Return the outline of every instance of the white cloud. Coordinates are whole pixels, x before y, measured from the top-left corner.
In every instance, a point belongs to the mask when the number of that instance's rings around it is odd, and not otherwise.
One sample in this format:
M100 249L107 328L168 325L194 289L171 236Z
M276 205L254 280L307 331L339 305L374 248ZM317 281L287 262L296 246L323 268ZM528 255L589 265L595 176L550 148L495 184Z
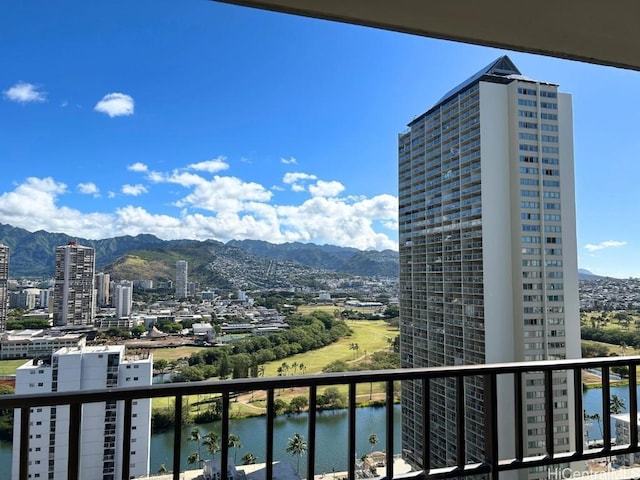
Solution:
M305 182L317 180L317 176L310 174L299 172L287 172L283 177L283 183L291 185L291 190L295 192L302 192L306 190Z
M188 169L199 171L203 171L211 173L215 173L229 168L229 164L226 162L224 157L219 157L216 159L208 160L188 165Z
M625 246L628 243L625 241L615 241L612 240L608 241L604 241L598 244L586 244L584 247L587 251L592 252L608 248Z
M68 192L67 186L63 183L57 182L51 177L43 178L30 177L12 191L3 193L0 197L0 223L5 223L33 231L44 229L51 232L60 232L87 238L106 238L119 234L109 226L113 223L111 214L93 213L84 213L72 208L57 205L58 198Z
M316 180L317 178L315 175L298 172L289 172L284 175L283 179L283 183L288 184L293 184L303 180Z
M147 193L148 191L146 187L140 184L133 185L127 184L126 184L121 187L121 192L126 195L134 196L138 196L142 194Z
M132 164L127 166L127 170L137 172L147 172L149 167L145 164L141 162L136 162Z
M194 178L190 179L194 187L193 192L174 204L180 207L193 207L214 212L229 212L235 214L245 210L245 202L268 202L271 198L272 194L261 185L254 182L245 182L235 177L228 177L214 176L211 181L203 180L196 183ZM184 179L179 177L175 177L177 183Z
M309 185L309 191L312 197L316 197L320 196L325 197L334 197L340 194L345 188L340 182L336 181L328 181L318 180L315 185Z
M282 158L280 159L282 164L297 164L297 162L296 158L292 157L288 158L290 159Z
M131 96L121 93L110 93L106 95L95 105L94 110L109 115L111 118L121 116L133 115L134 111L134 100Z
M160 214L150 213L145 207L128 205L108 212L85 212L63 205L64 196L68 191L67 186L50 178L29 178L13 190L0 195L0 223L6 223L32 231L43 229L91 239L148 233L163 239L214 239L222 241L233 239L261 239L275 243L291 241L326 243L363 249L398 249L392 232L375 230L397 224L398 199L391 195L378 195L371 198L357 197L346 198L318 196L309 198L301 204L273 205L272 193L262 185L234 177L218 176L208 179L193 173L178 170L173 172L151 172L160 184L173 185L182 194L174 204L174 210L167 210ZM123 193L131 195L147 189L142 185L123 186ZM106 195L111 198L117 194L109 190Z
M61 102L60 106L63 107L63 108L68 106L69 104L70 103L66 100L65 100Z
M88 182L86 183L79 183L77 186L78 191L83 194L85 194L92 195L96 197L99 196L99 188L92 182Z
M4 97L9 100L20 103L44 102L46 99L46 92L38 91L38 86L24 82L19 82L14 85L3 92Z

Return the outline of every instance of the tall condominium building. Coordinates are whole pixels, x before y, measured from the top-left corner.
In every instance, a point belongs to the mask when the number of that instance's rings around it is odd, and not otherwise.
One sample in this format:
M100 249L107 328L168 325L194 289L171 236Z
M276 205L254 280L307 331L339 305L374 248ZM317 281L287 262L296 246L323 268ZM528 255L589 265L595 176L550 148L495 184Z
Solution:
M399 135L399 207L401 362L404 367L450 366L515 361L573 358L580 357L571 96L560 92L555 84L533 80L522 75L508 57L503 56L444 95L433 107L410 122L408 131ZM456 387L453 381L432 382L430 392L431 467L450 465L455 461L456 431L455 425ZM408 382L402 386L403 419L402 446L405 457L414 465L421 465L423 440L422 421L423 392L419 383ZM526 454L544 453L545 437L544 383L542 376L532 375L525 379L524 431ZM484 455L484 412L482 379L472 378L464 385L466 461L479 461ZM572 449L569 432L573 420L572 379L562 374L553 379L555 452ZM514 444L513 385L499 379L499 409L502 419L510 419L499 424L502 453L509 455ZM546 472L529 471L523 476L546 478Z
M0 331L4 331L6 323L8 304L8 283L9 261L9 254L10 250L8 246L0 244Z
M97 306L102 307L111 304L110 291L110 274L101 272L96 274L95 278L96 296L96 300Z
M68 245L57 247L55 257L55 277L53 307L53 321L55 326L76 325L87 325L93 323L95 308L95 291L94 287L95 275L95 252L93 248L79 245L75 242L70 242Z
M118 283L114 284L113 291L113 304L115 308L116 318L130 317L132 308L132 302L133 286L132 282L123 281Z
M16 394L30 394L150 385L152 380L152 356L128 358L125 354L125 346L99 346L101 347L63 348L54 353L50 362L30 361L16 370ZM82 407L80 461L79 470L80 478L111 480L119 479L122 466L122 453L124 405L119 402L95 402ZM30 420L28 478L60 480L67 478L69 407L40 407L31 409ZM151 413L151 399L141 399L133 402L132 412L130 472L132 477L149 475L149 460ZM20 432L20 412L16 411L14 421L14 444L18 445ZM19 463L19 449L13 449L12 466L15 478Z
M188 262L184 260L180 260L176 262L176 273L175 294L177 299L187 298L188 294Z

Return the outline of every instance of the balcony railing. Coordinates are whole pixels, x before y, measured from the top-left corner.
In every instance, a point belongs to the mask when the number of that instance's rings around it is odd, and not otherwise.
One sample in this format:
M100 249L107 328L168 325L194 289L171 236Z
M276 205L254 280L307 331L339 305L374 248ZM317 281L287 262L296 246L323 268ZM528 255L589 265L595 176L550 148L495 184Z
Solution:
M273 479L275 399L277 389L308 388L307 478L313 479L317 446L332 440L318 438L316 431L317 397L320 387L346 385L348 389L348 480L356 480L356 388L360 383L385 382L386 478L394 478L393 438L394 434L394 381L420 381L426 402L422 406L422 430L424 439L422 465L430 466L431 418L430 392L432 383L441 379L452 379L456 386L455 417L457 441L454 463L445 467L429 468L408 475L423 478L446 478L481 475L497 479L500 472L535 467L553 466L639 452L637 417L637 368L640 364L640 356L517 363L339 373L297 376L156 385L143 387L29 395L0 395L0 409L20 410L20 439L14 446L20 453L19 472L14 472L14 478L28 479L30 408L51 406L68 406L70 413L68 453L68 479L79 479L82 406L89 403L121 400L124 406L124 421L121 478L128 479L130 470L132 402L136 399L174 397L175 420L172 478L179 480L181 471L182 399L190 395L219 394L222 400L220 472L227 472L229 447L227 441L229 434L230 399L239 392L266 391L266 436L265 479ZM602 411L603 439L611 439L610 412L611 367L629 367L628 377L630 426L629 444L613 445L607 440L598 448L585 447L582 373L586 370L601 370L602 388ZM472 377L482 378L484 383L482 396L485 419L484 460L468 464L465 448L465 380ZM530 374L542 376L544 388L545 445L543 454L531 457L526 456L524 380ZM558 373L577 380L568 382L574 395L572 438L575 448L561 453L554 451L554 396L547 393L552 391L554 374ZM500 458L498 447L501 441L498 426L502 421L512 425L515 433L515 457ZM502 418L498 409L498 383L505 378L511 379L513 391L508 397L516 417Z

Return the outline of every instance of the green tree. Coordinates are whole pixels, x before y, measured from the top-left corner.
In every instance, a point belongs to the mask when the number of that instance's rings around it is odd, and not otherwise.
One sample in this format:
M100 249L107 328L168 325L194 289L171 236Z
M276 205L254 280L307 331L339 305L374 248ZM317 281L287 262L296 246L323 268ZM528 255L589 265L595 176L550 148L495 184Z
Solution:
M604 434L602 428L601 420L601 416L597 413L595 413L591 415L586 415L587 418L596 422L598 425L601 437L603 438L603 443L604 441Z
M299 413L303 410L308 406L308 401L307 397L303 396L297 396L293 398L292 398L289 404L289 410L294 412Z
M231 363L227 354L225 352L220 358L218 368L218 373L220 378L224 379L228 377L232 372L232 368Z
M243 465L248 465L255 464L257 460L257 457L251 452L247 452L242 456L241 460Z
M369 437L370 449L372 453L374 447L378 442L379 444L379 440L376 434L375 433L371 433Z
M208 454L213 458L215 454L220 450L219 438L217 434L213 432L208 432L203 438L202 444L206 449Z
M228 440L228 447L234 449L234 464L236 464L237 450L242 447L239 436L234 434L230 434Z
M168 366L168 361L165 359L156 359L158 360L154 360L154 368L162 373L164 373L164 372Z
M187 463L190 464L195 464L200 465L200 464L202 460L198 452L192 452L187 458Z
M191 430L190 435L188 440L191 442L195 442L198 448L198 451L191 455L196 455L198 460L197 461L199 465L202 460L201 457L200 443L202 439L201 434L199 427L195 427ZM193 462L191 463L195 463L197 462Z
M165 474L170 472L165 464L161 464L158 470L159 475L160 474Z
M292 437L288 439L288 444L286 450L286 452L297 458L297 464L296 471L299 476L299 472L300 460L301 456L305 454L307 450L307 444L303 436L299 433L295 433Z
M619 396L615 394L611 396L610 403L610 413L614 414L618 414L623 413L623 412L626 407L625 403L624 402Z

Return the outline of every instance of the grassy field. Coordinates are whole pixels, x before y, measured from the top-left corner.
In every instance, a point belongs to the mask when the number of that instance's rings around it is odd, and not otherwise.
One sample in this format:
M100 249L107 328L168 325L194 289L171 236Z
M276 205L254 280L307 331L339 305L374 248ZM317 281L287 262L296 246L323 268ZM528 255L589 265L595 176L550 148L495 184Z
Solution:
M203 350L208 347L182 346L181 347L159 348L151 350L154 360L163 359L169 361L174 361L183 358L188 358L192 354Z
M0 375L14 375L18 367L22 365L28 361L28 359L21 359L17 360L0 360Z
M341 339L335 343L317 350L307 352L265 364L265 376L277 376L277 369L284 361L290 366L294 363L306 365L306 374L318 373L330 363L336 360L342 360L348 363L363 359L364 355L369 355L376 351L388 348L388 338L393 338L400 333L397 329L389 327L387 323L381 320L359 320L357 321L348 321L347 324L352 331L351 335ZM353 343L357 343L359 348L356 352L348 347Z
M625 355L636 355L640 354L640 350L632 347L627 347L623 350L621 346L607 343L590 340L581 340L582 343L586 345L598 345L603 347L607 349L607 355L615 354L620 356Z
M383 320L369 321L348 321L348 326L352 330L352 334L326 347L265 364L265 376L277 376L277 369L284 361L290 366L294 363L306 365L306 374L320 373L325 366L336 360L344 360L347 364L364 361L366 356L371 355L374 351L389 349L388 338L393 338L400 333L396 328L391 328ZM264 392L256 392L252 394L247 394L231 405L231 417L264 414ZM379 398L384 389L383 384L361 384L357 388L358 401L364 401ZM299 395L307 395L307 389L289 389L276 392L276 396L288 402L292 398ZM162 398L153 400L153 408L165 409L172 406L172 400ZM189 397L187 401L191 404L206 399L207 395ZM353 343L357 343L360 348L356 351L349 348ZM154 354L154 358L160 358L158 349ZM188 355L186 350L176 358ZM339 388L345 394L347 386ZM320 394L325 389L319 389ZM193 407L190 412L195 413ZM294 374L290 369L289 374ZM177 348L172 350L181 351Z

